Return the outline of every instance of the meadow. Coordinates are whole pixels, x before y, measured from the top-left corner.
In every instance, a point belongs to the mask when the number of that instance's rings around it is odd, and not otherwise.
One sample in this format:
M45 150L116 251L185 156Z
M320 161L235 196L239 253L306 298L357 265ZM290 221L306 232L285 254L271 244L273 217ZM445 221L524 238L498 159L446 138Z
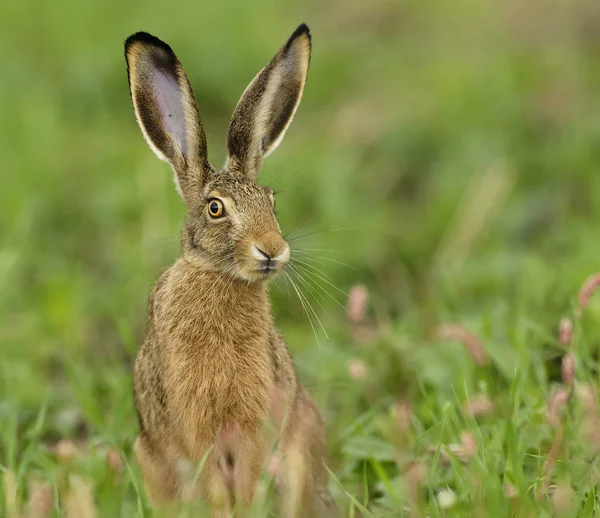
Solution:
M368 0L215 2L23 1L0 2L0 251L0 515L9 518L151 517L131 449L138 430L131 392L131 365L145 329L147 295L155 278L177 258L184 208L173 186L169 167L155 158L140 135L130 103L123 50L124 38L142 29L170 43L184 65L194 86L214 165L223 163L228 119L245 86L301 21L309 24L313 38L312 61L303 101L282 145L266 160L259 182L276 188L279 219L283 230L298 226L291 246L306 264L296 282L314 308L308 311L283 277L271 286L274 312L304 381L324 414L328 437L330 488L344 516L409 517L588 517L600 512L600 410L598 399L600 321L600 191L600 8L595 0L472 1ZM261 488L267 507L271 488L266 480Z

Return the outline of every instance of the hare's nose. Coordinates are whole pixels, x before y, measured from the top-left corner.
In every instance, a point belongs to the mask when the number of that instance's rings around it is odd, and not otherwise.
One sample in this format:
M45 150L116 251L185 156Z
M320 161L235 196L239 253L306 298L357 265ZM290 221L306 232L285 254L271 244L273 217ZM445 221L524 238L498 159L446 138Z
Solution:
M253 244L251 252L254 258L260 261L277 262L284 262L290 259L290 250L289 245L284 241L282 246L277 247L269 246Z
M271 260L271 256L254 244L252 248L252 256L258 260Z
M274 261L281 262L286 262L289 260L290 256L290 248L288 243L284 243L284 247L273 259Z

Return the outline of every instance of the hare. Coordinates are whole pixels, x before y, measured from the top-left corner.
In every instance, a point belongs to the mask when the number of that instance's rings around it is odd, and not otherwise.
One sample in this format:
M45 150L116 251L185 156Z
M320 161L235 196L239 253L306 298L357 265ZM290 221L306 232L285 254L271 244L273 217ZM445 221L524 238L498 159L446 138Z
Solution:
M136 119L152 151L173 168L176 187L188 210L182 233L182 256L157 279L149 298L147 332L134 364L134 393L140 431L134 447L150 503L158 507L191 498L205 499L216 517L249 509L260 477L277 442L275 481L279 517L335 516L335 505L327 489L324 425L316 405L301 384L286 345L274 325L267 289L268 281L284 269L290 258L290 247L283 237L275 216L273 190L255 183L265 157L279 145L298 107L306 81L311 51L310 29L302 23L245 90L232 116L227 139L228 158L222 170L215 170L208 159L206 140L190 81L170 46L155 37L140 31L124 42L130 92Z

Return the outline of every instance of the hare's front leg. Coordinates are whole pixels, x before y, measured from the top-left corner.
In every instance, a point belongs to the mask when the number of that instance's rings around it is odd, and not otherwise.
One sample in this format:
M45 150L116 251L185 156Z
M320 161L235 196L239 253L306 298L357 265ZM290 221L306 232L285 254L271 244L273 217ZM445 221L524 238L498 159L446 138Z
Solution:
M269 453L269 445L259 433L253 437L249 437L242 441L236 455L233 468L234 492L235 496L236 508L246 510L251 508L256 494L257 487L265 466L265 462Z
M259 432L242 432L234 424L223 428L216 439L213 449L207 460L206 468L201 476L205 497L208 501L215 516L220 516L223 511L228 517L234 512L236 517L245 516L245 512L251 508L269 449L268 444Z
M325 434L323 422L314 403L305 393L289 424L290 436L284 446L282 453L282 461L277 478L279 515L283 518L334 518L337 514L335 504L327 488L328 474L325 464L326 459Z
M315 477L315 472L321 470L320 466L311 464L313 460L304 446L298 443L293 446L289 447L284 455L278 479L278 510L282 518L335 518L337 511L333 500L327 488L326 482L320 483ZM321 478L317 473L317 478Z
M137 438L134 444L134 452L138 463L141 469L147 496L152 507L164 507L177 498L179 491L179 482L170 465L148 445L145 439L140 434Z
M281 518L297 518L307 516L304 512L307 486L307 460L305 457L304 449L298 439L294 439L293 443L287 445L284 452L282 452L282 459L277 478L278 500L277 505Z

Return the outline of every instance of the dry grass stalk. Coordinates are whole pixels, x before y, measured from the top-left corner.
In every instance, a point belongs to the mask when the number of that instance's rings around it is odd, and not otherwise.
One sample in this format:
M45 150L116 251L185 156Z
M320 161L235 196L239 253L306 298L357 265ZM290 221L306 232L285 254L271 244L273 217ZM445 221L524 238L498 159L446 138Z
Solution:
M425 466L419 462L415 462L410 466L405 475L406 488L410 511L410 516L413 518L417 518L421 516L420 507L421 507L420 488L427 474Z
M39 481L31 481L29 490L30 496L26 507L25 518L46 518L50 516L52 510L53 500L53 493L51 487Z
M396 423L396 427L402 437L406 436L410 429L411 425L411 419L412 411L411 407L409 403L405 401L399 401L394 404L392 410Z
M96 510L94 502L92 487L86 482L78 477L71 477L71 487L66 500L66 518L96 518Z
M461 264L476 245L478 239L485 233L485 228L497 213L514 186L516 175L505 159L497 159L478 175L474 176L470 186L468 186L458 207L456 214L451 222L436 254L435 263L440 264L451 262Z
M11 470L7 470L4 471L2 476L5 508L7 518L19 518L18 500L17 496L18 490L17 482L15 474Z
M488 356L484 346L480 339L476 335L460 325L452 324L445 324L438 327L438 335L441 339L456 340L463 344L476 364L480 366L484 366L488 364Z
M570 485L565 482L561 482L555 487L553 492L551 498L552 505L555 511L560 515L567 513L572 509L573 501L573 491Z

